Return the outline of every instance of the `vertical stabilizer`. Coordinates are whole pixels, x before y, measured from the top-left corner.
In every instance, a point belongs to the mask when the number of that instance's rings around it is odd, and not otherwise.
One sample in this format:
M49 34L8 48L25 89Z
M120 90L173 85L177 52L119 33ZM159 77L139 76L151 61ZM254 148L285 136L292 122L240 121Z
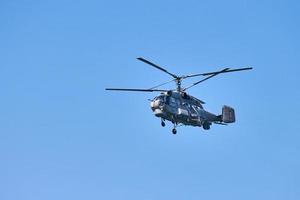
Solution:
M222 109L222 117L221 115L222 122L227 123L234 123L235 121L235 113L234 109L228 106L224 105Z

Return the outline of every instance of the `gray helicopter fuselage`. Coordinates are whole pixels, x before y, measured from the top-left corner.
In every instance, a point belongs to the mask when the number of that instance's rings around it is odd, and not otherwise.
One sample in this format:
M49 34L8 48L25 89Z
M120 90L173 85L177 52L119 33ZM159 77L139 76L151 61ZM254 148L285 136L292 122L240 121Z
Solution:
M251 70L253 67L236 68L238 69L225 68L221 70L217 71L185 75L180 76L170 72L164 68L145 59L139 56L137 59L167 74L173 78L172 80L155 86L148 89L142 88L106 88L106 90L115 91L142 92L162 92L160 96L155 97L151 102L150 106L156 117L162 118L161 125L165 127L165 120L169 120L174 124L174 128L172 129L172 133L176 135L176 126L179 124L195 126L202 126L204 130L209 130L212 123L224 125L235 122L235 112L233 108L225 105L222 108L222 113L218 115L213 114L205 110L202 105L204 102L186 93L188 89L197 85L220 74L247 70ZM194 83L187 87L183 88L181 86L182 81L188 78L197 77L200 76L205 77L200 80ZM177 86L175 90L158 89L158 88L171 82L175 82Z
M201 126L205 123L211 124L212 122L216 122L220 121L220 116L215 115L209 112L205 111L202 105L204 102L194 97L183 92L175 91L170 92L165 92L158 96L153 99L150 104L152 110L156 116L164 120L168 120L174 123L178 124L180 123L186 125Z

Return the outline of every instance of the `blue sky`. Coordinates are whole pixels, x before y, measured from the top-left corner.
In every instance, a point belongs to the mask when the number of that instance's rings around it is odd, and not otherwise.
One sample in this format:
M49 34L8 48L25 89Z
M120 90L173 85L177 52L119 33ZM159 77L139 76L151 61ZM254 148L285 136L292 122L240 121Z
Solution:
M298 1L245 1L230 0L226 1L69 1L11 1L3 0L0 4L0 86L1 90L0 141L0 200L79 199L238 199L283 199L292 200L300 198L300 145L300 129L298 125L300 110L299 75L300 31L299 26L300 18ZM212 71L226 67L254 67L253 71L221 75L189 90L191 94L207 102L204 107L215 113L220 113L223 103L236 108L237 122L229 126L213 126L210 131L191 127L180 127L176 136L171 134L171 124L162 129L159 119L152 114L147 99L155 97L153 93L120 93L103 91L105 87L127 87L148 88L169 79L167 75L136 60L140 55L178 74L185 74ZM187 81L187 85L199 79Z

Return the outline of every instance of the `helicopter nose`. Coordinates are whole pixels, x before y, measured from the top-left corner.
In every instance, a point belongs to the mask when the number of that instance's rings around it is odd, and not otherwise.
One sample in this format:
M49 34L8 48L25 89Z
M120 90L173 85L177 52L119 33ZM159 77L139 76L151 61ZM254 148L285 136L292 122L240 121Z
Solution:
M154 112L155 116L159 117L163 117L164 116L161 105L162 102L159 100L153 100L155 101L151 101L150 106L151 106L151 110Z
M159 104L160 104L159 100L153 100L155 101L151 101L150 105L152 110L154 110L158 108L159 108Z

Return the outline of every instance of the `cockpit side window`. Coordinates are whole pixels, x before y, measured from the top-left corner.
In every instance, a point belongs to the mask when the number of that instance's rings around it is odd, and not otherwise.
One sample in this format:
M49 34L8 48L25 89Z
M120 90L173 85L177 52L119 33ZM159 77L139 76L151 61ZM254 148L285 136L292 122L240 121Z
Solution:
M166 104L169 104L170 98L170 96L166 96L166 100L165 98L166 102L165 100Z
M159 100L164 101L164 96L159 96Z
M192 114L197 114L197 111L194 105L191 105L190 108Z
M165 101L165 96L157 96L157 98L156 96L154 100L159 100L163 102Z

